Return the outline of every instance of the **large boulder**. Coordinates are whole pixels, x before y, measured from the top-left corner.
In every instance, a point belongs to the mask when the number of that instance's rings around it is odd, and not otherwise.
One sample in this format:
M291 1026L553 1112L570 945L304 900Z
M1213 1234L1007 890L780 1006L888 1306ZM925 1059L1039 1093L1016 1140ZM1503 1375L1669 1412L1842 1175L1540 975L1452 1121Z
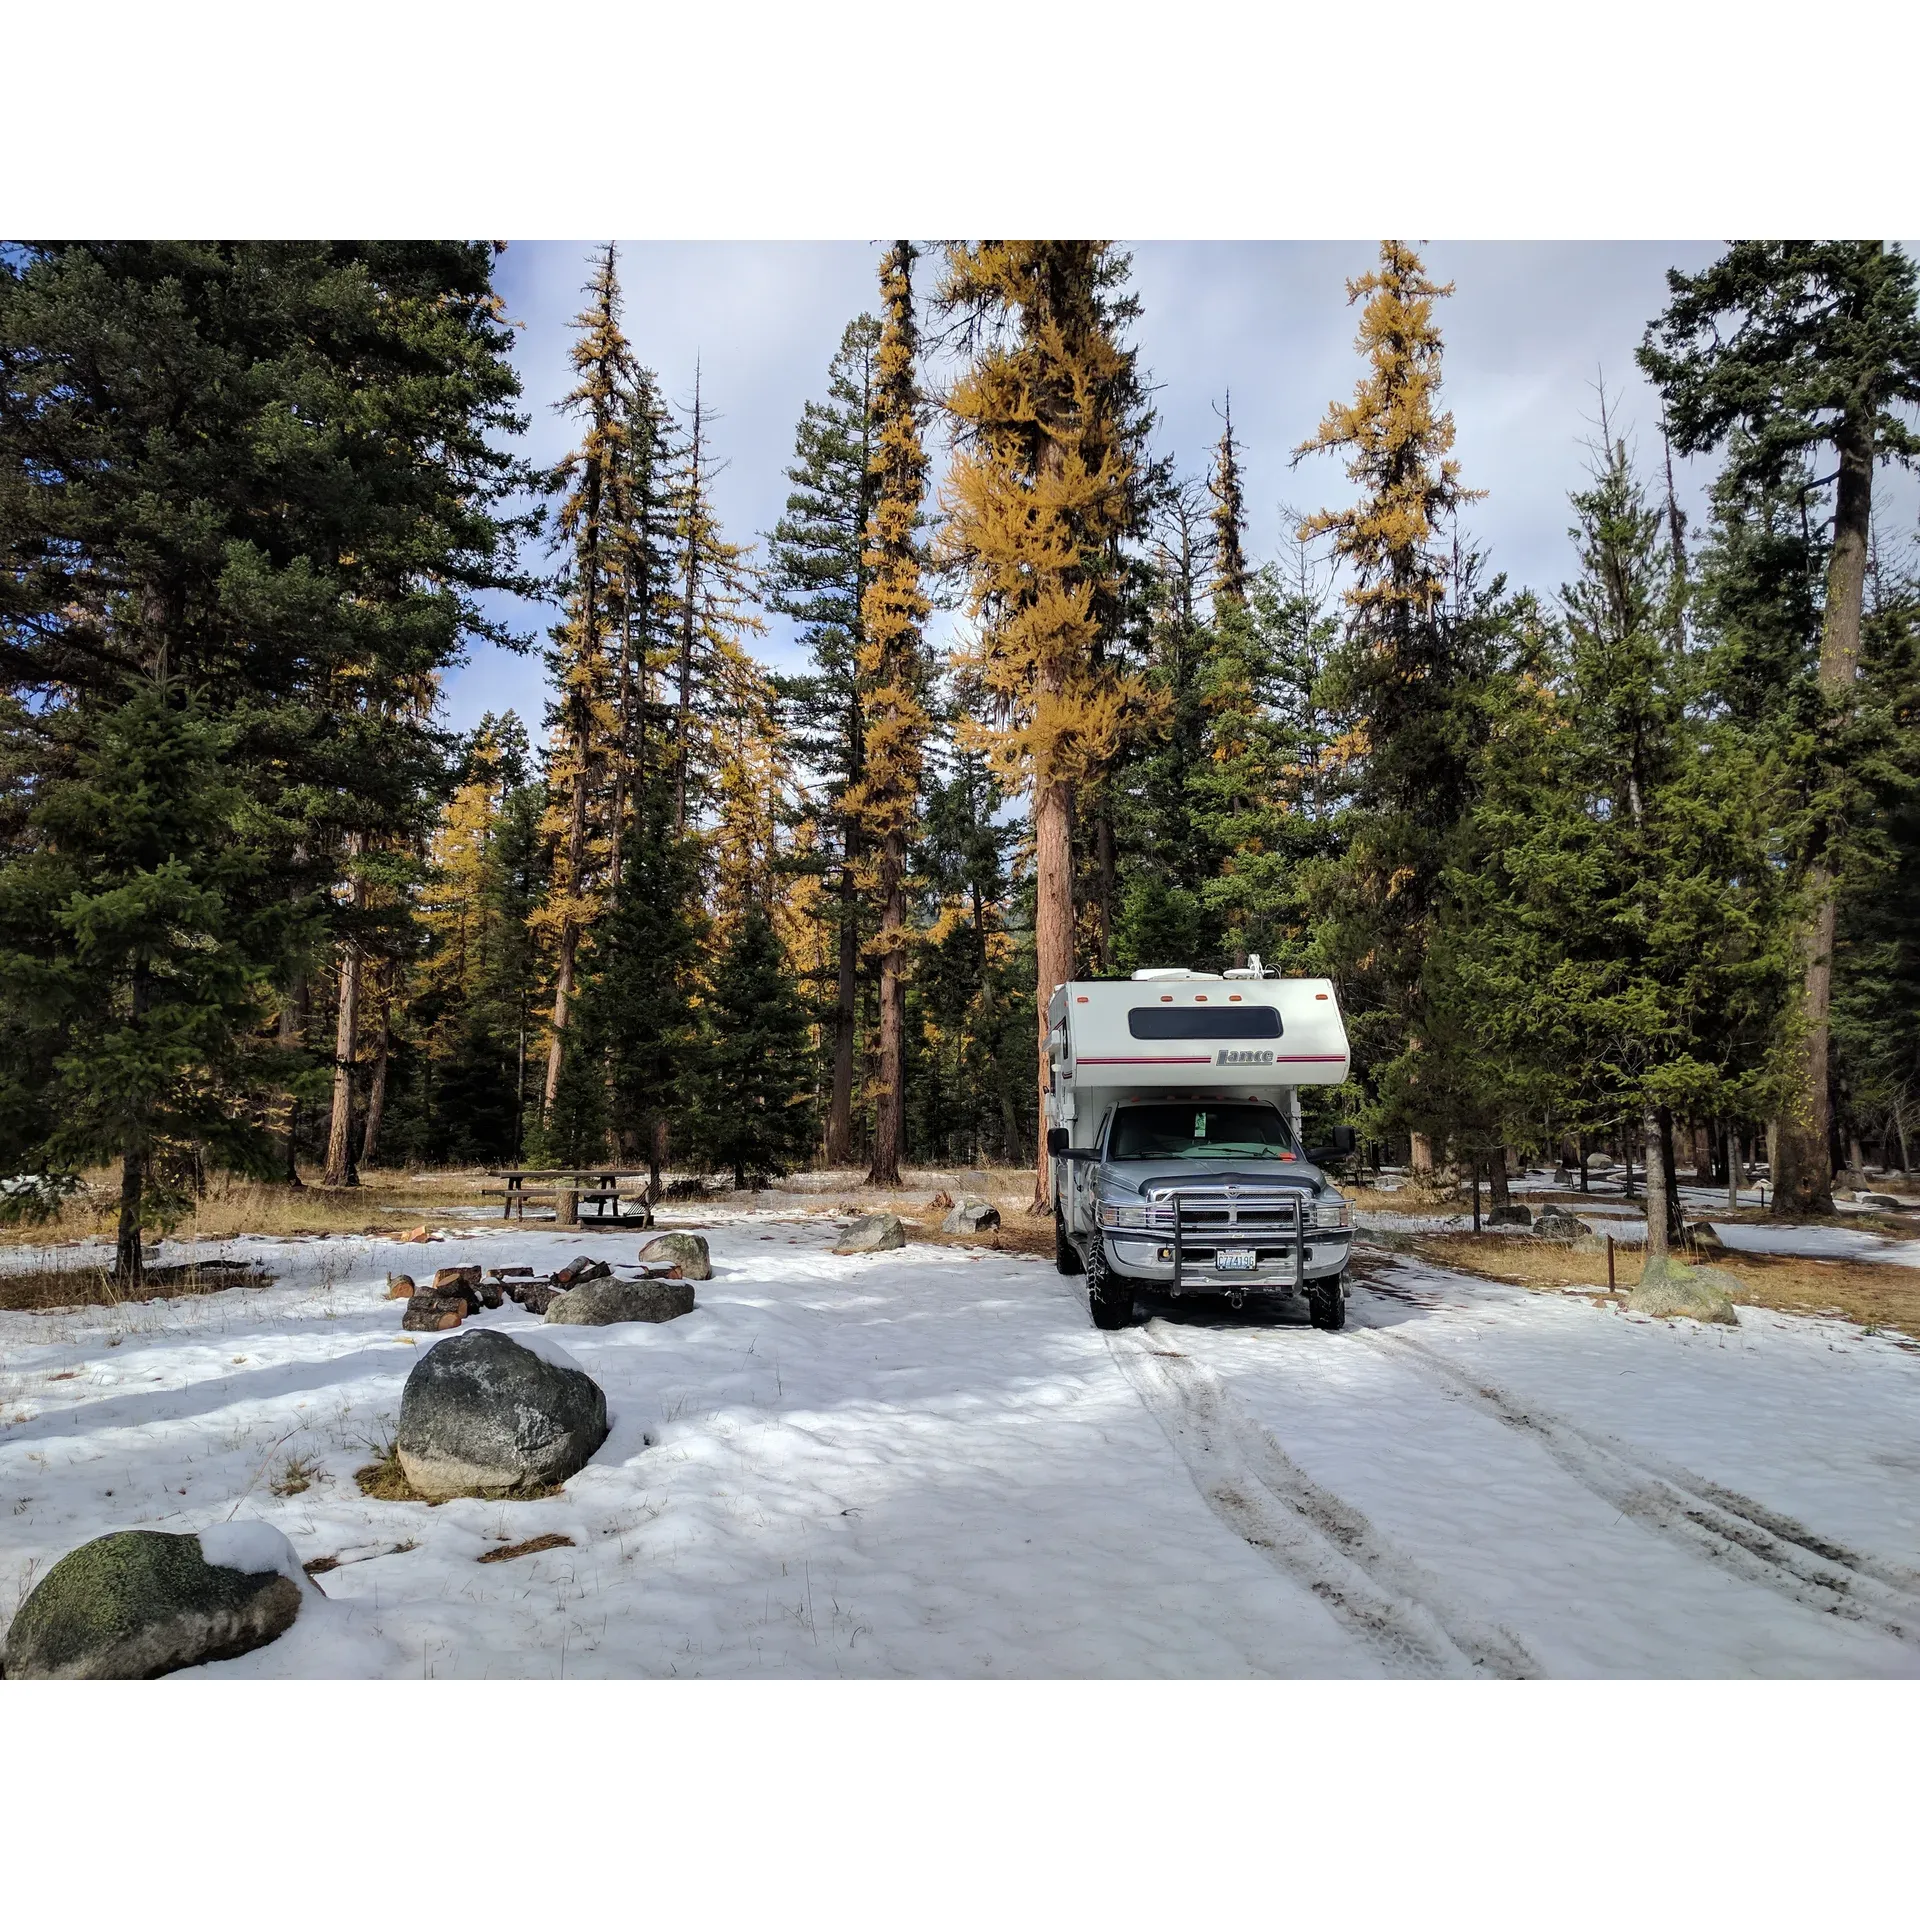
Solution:
M560 1351L483 1328L435 1344L413 1368L404 1387L394 1452L411 1488L429 1499L508 1494L560 1483L585 1464L610 1431L605 1398L599 1386Z
M1517 1226L1525 1227L1533 1225L1533 1215L1528 1205L1517 1203L1493 1206L1487 1215L1487 1224L1494 1226Z
M1533 1235L1542 1239L1569 1242L1591 1236L1593 1230L1584 1219L1556 1206L1547 1205L1532 1226Z
M613 1277L591 1281L555 1297L544 1315L548 1323L598 1326L629 1322L661 1323L692 1311L696 1300L693 1286L653 1280L626 1282Z
M1001 1217L997 1209L983 1199L966 1198L952 1208L943 1221L943 1232L971 1234L997 1228L1001 1225Z
M1693 1267L1673 1259L1649 1258L1631 1297L1633 1306L1657 1318L1686 1317L1709 1323L1738 1325L1731 1294L1745 1289L1743 1283L1731 1275L1707 1266Z
M8 1678L149 1679L189 1666L238 1657L279 1637L296 1619L308 1581L284 1535L262 1522L211 1527L203 1536L136 1530L116 1532L92 1540L59 1560L33 1589L11 1623L4 1648Z
M868 1214L842 1231L833 1250L837 1254L846 1255L869 1252L895 1250L904 1247L906 1240L903 1223L892 1213Z
M639 1250L637 1260L640 1265L659 1264L678 1266L684 1279L695 1282L711 1279L712 1270L708 1246L705 1236L683 1231L669 1231L655 1237Z
M1585 1165L1591 1171L1609 1171L1617 1164L1611 1155L1598 1151L1588 1152L1585 1158Z

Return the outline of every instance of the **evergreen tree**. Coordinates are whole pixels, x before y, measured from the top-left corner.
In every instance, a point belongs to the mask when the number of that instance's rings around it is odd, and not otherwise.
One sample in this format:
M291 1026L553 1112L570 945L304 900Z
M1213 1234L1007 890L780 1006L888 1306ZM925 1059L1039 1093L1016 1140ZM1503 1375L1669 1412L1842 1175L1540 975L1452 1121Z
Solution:
M689 1108L696 1149L708 1164L731 1171L737 1189L783 1171L808 1150L813 1127L808 1090L811 1074L808 1013L797 991L783 946L766 913L752 902L740 915L717 960L705 1004L700 1043L688 1078L693 1097Z
M848 325L828 374L828 400L806 402L797 431L787 507L770 540L772 607L798 622L815 671L780 683L799 755L821 777L813 830L818 844L840 840L831 896L834 946L831 1070L824 1149L829 1164L842 1165L853 1157L853 1105L861 928L858 878L863 856L859 823L843 804L863 776L865 748L859 657L865 638L863 603L868 584L867 531L880 480L874 462L874 396L881 323L864 314Z
M181 1179L205 1150L221 1164L264 1172L271 1152L252 1099L273 1060L250 1043L266 1009L266 986L297 929L275 898L264 858L247 836L246 797L224 767L239 728L210 718L204 699L155 678L99 713L80 706L55 714L50 729L67 765L39 794L0 873L0 972L9 1004L57 1037L45 1154L52 1168L77 1169L117 1156L121 1166L115 1283L136 1284L142 1273L141 1224L189 1203Z
M1829 1016L1839 875L1844 859L1848 742L1855 716L1875 467L1886 459L1912 464L1920 452L1910 413L1920 402L1920 311L1914 262L1877 242L1735 242L1716 263L1695 276L1670 271L1668 310L1649 328L1640 363L1663 390L1673 443L1687 453L1728 447L1730 474L1751 486L1775 487L1817 448L1830 446L1836 461L1818 665L1820 701L1814 814L1801 837L1805 903L1801 928L1800 1063L1791 1097L1779 1119L1774 1207L1784 1213L1831 1212Z
M561 405L585 420L584 439L556 476L568 489L557 520L557 536L567 555L565 621L554 629L549 663L558 694L549 719L557 733L549 774L554 883L542 911L542 927L553 941L557 965L542 1110L551 1109L559 1091L582 937L598 913L614 828L603 802L619 740L617 638L629 628L627 544L633 524L631 415L626 404L638 371L619 319L620 303L614 247L610 244L595 263L571 356L578 380Z
M880 963L880 1022L871 1185L898 1186L905 1138L905 997L908 858L923 778L923 746L930 722L923 700L929 671L921 636L929 605L921 584L921 558L915 539L925 490L927 462L921 445L915 359L917 343L911 275L916 250L904 239L889 249L880 268L884 324L875 363L873 468L879 483L869 520L862 638L858 658L865 752L859 776L846 793L846 815L875 850L879 917L873 950Z
M1468 799L1468 763L1457 724L1474 668L1451 643L1463 630L1445 617L1449 567L1443 531L1472 493L1460 485L1451 415L1437 410L1442 344L1432 305L1452 290L1429 280L1416 252L1400 241L1382 242L1379 268L1348 282L1349 303L1363 302L1357 345L1370 364L1351 404L1333 403L1315 436L1294 453L1342 449L1363 496L1353 507L1316 513L1303 523L1303 536L1331 535L1335 554L1351 568L1345 639L1326 675L1327 701L1345 723L1337 751L1356 764L1356 781L1339 868L1322 895L1331 956L1347 988L1356 1059L1375 1082L1391 1073L1402 1091L1395 1117L1411 1127L1415 1168L1432 1167L1428 1135L1440 1114L1422 1112L1417 1065L1405 1059L1431 1042L1422 1025L1422 977L1432 933L1446 838Z
M0 264L0 661L30 720L16 742L25 761L51 753L50 716L74 714L87 740L138 683L164 680L233 731L226 769L247 803L247 833L306 939L280 969L281 1033L268 1040L282 1085L302 1085L307 1059L301 1031L330 919L354 949L372 934L343 868L412 845L431 804L445 752L422 695L468 636L507 637L477 609L482 588L530 588L513 565L513 540L528 525L499 511L528 475L498 442L521 426L487 246L432 243L102 244L13 248ZM405 917L382 896L383 925ZM49 759L31 777L64 777Z
M949 248L941 305L965 318L979 351L947 395L958 443L947 481L947 554L965 574L979 639L961 658L987 697L989 715L962 720L961 743L982 749L1009 794L1031 789L1035 876L1037 1079L1046 1084L1046 997L1073 974L1072 808L1076 791L1104 771L1142 688L1115 670L1105 648L1118 629L1123 583L1120 544L1138 529L1142 502L1140 450L1149 424L1130 350L1120 343L1137 303L1120 292L1127 260L1103 242L993 242ZM1051 1207L1044 1137L1038 1152L1035 1210Z

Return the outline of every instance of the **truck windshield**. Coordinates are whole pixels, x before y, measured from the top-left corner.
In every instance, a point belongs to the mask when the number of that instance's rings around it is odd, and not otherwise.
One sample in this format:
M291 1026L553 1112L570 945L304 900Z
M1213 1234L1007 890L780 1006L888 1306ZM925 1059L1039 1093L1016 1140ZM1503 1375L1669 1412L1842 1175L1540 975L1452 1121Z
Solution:
M1123 1107L1114 1116L1109 1151L1110 1160L1181 1158L1295 1159L1289 1125L1275 1109L1257 1103L1144 1105Z

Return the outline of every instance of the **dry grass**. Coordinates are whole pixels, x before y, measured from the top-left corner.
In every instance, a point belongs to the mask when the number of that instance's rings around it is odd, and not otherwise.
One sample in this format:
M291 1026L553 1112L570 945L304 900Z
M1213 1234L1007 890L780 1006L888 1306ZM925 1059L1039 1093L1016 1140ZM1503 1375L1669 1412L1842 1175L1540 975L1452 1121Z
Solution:
M299 1189L279 1183L215 1178L194 1210L179 1220L166 1238L186 1241L230 1238L244 1233L272 1236L399 1231L430 1222L436 1209L483 1204L488 1178L478 1170L456 1169L421 1178L399 1171L370 1171L358 1188L328 1189L317 1185L317 1172ZM72 1198L52 1222L0 1228L0 1246L71 1244L116 1230L118 1199L104 1171L94 1175L88 1189Z
M57 1268L49 1266L0 1275L0 1310L43 1311L86 1306L114 1306L213 1293L233 1288L262 1289L274 1284L272 1273L244 1262L208 1262L202 1265L187 1263L150 1268L139 1286L125 1289L115 1284L110 1266Z
M398 1460L396 1446L389 1442L377 1449L373 1462L355 1472L354 1479L364 1495L376 1499L438 1506L447 1502L445 1498L427 1496L416 1491L407 1480ZM560 1486L540 1486L534 1488L466 1496L501 1501L530 1501L554 1498L564 1491Z
M1920 1339L1920 1269L1896 1265L1729 1251L1715 1251L1709 1264L1743 1284L1735 1303L1803 1314L1836 1314L1867 1328L1890 1328ZM1606 1286L1606 1247L1600 1238L1568 1245L1535 1242L1518 1236L1410 1235L1408 1250L1431 1264L1537 1290ZM1642 1256L1638 1247L1616 1247L1616 1277L1623 1295L1637 1282ZM1362 1248L1356 1255L1358 1265L1383 1257Z
M571 1547L575 1544L570 1537L556 1533L547 1533L525 1541L496 1548L476 1556L479 1564L491 1564L557 1548Z

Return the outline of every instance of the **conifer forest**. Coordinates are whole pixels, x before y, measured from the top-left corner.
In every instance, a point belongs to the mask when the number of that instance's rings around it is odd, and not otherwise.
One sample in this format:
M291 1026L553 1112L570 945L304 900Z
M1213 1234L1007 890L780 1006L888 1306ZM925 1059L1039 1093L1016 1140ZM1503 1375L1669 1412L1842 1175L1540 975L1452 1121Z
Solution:
M871 286L791 430L784 510L769 528L723 525L713 480L731 454L705 385L668 389L613 245L584 253L560 464L529 459L521 376L494 243L12 244L0 253L0 1193L17 1219L88 1180L118 1188L118 1271L215 1176L342 1188L373 1167L649 1167L656 1191L691 1170L745 1186L805 1167L1036 1166L1045 1206L1043 998L1056 983L1166 965L1330 976L1352 1037L1353 1077L1310 1098L1359 1133L1356 1164L1483 1180L1498 1202L1511 1167L1618 1155L1673 1205L1678 1167L1720 1182L1766 1167L1777 1213L1817 1216L1863 1167L1911 1171L1920 1096L1920 563L1885 481L1920 457L1920 309L1913 260L1880 242L1737 242L1669 285L1621 363L1659 396L1660 436L1615 432L1609 401L1539 431L1589 441L1558 574L1518 580L1465 524L1483 481L1459 457L1443 372L1451 291L1403 241L1326 300L1351 310L1351 374L1280 448L1302 510L1273 539L1274 501L1252 501L1224 379L1208 457L1183 466L1164 449L1127 251L1102 241L877 244ZM448 726L441 680L477 647L539 651L546 705ZM1711 512L1682 508L1673 459L1711 462ZM804 643L805 671L770 667L762 637L776 616Z

